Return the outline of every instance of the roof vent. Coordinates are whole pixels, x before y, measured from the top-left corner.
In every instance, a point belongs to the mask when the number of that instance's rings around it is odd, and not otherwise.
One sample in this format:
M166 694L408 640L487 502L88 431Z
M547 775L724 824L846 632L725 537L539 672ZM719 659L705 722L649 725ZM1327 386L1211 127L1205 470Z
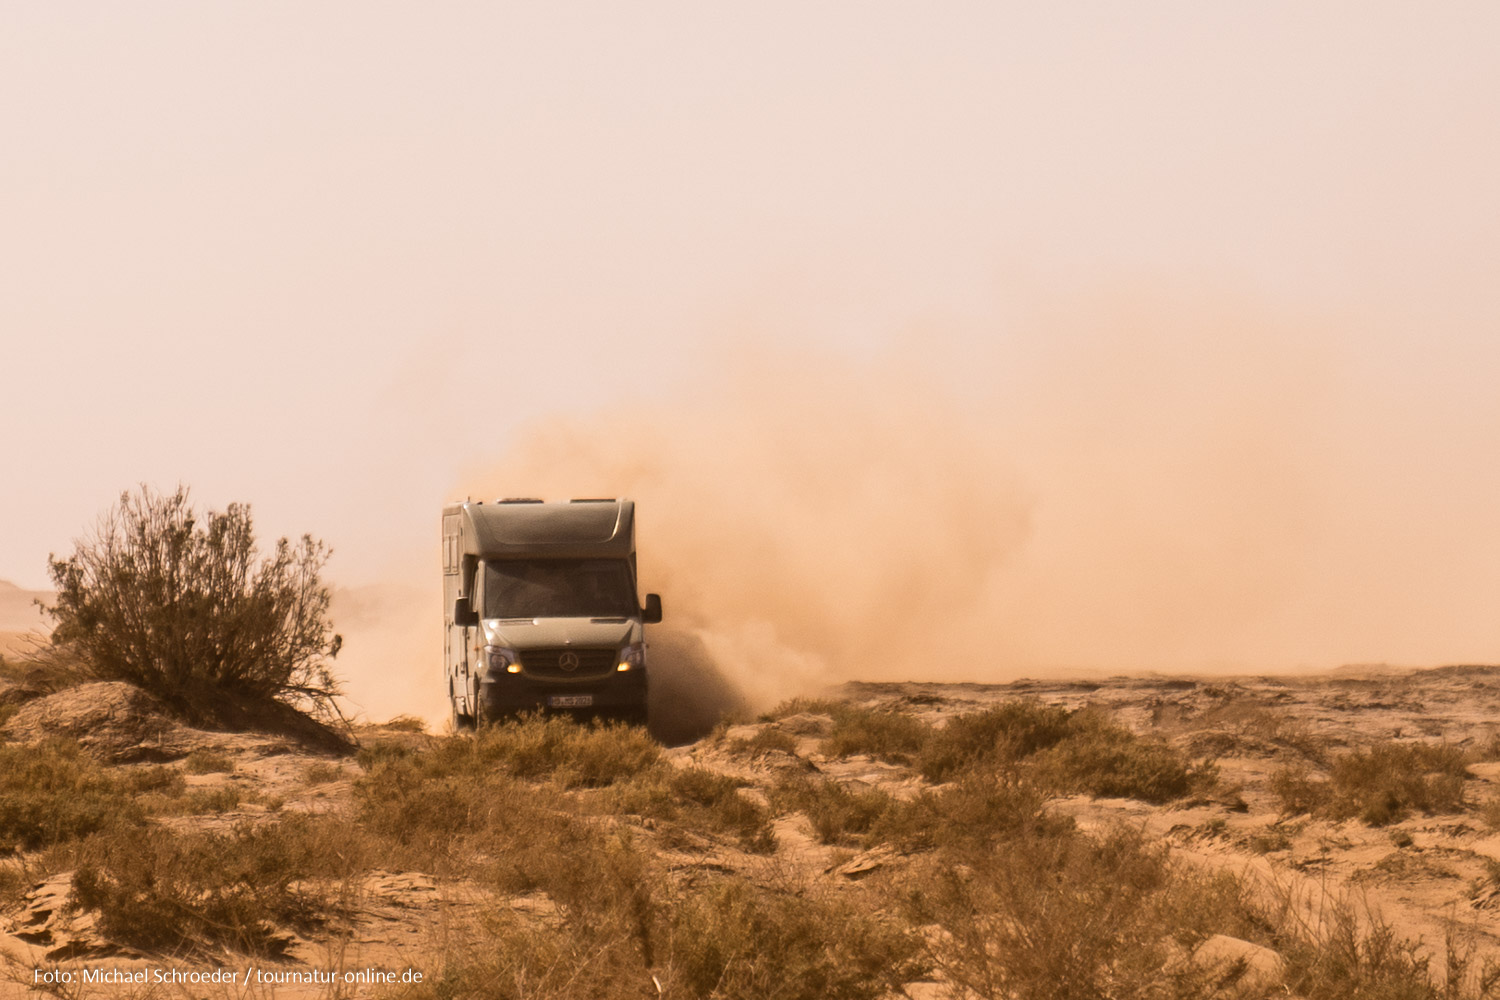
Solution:
M611 503L616 502L616 498L574 498L569 502L576 503Z
M532 498L512 497L498 500L495 502L502 503L542 503L543 501L539 498Z

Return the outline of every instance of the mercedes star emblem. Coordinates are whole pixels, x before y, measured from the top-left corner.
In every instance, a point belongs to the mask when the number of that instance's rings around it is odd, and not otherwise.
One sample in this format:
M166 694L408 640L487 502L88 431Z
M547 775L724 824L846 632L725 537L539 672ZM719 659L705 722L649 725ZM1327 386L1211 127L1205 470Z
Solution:
M575 652L569 651L565 651L560 655L558 663L560 668L565 671L571 672L576 670L580 663L579 657Z

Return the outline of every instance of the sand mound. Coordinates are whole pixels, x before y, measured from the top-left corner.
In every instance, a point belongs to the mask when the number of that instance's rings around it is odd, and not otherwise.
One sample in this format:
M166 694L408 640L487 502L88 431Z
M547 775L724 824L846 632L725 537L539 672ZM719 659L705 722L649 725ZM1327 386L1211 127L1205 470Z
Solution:
M173 760L184 756L203 743L202 735L174 721L161 702L136 686L116 680L84 684L35 699L20 708L4 727L5 736L18 742L35 743L53 735L74 738L88 754L106 763Z

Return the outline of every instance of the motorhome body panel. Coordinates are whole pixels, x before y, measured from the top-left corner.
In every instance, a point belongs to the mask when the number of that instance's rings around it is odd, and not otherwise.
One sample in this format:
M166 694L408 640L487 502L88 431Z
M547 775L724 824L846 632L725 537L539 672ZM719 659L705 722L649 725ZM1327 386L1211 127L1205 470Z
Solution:
M443 535L446 671L455 720L499 717L530 709L584 709L644 719L646 692L642 612L637 603L633 501L611 501L461 503L443 509ZM575 607L547 612L537 606L509 608L505 591L495 589L497 581L532 572L586 574L591 566L605 569L616 584L609 608ZM456 604L481 612L478 624L459 624L453 616ZM489 654L498 648L514 659L513 669L491 667ZM634 649L639 661L621 667L622 654ZM613 571L604 560L628 568Z
M486 559L505 558L587 558L630 557L634 555L634 502L625 500L558 503L506 503L461 505L463 555Z

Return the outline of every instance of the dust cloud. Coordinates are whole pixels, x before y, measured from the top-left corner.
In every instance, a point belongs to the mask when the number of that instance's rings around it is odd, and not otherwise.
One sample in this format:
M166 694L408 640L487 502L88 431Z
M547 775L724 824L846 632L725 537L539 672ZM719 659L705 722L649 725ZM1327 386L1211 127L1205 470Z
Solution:
M821 354L797 344L749 342L706 356L693 383L581 406L532 421L497 455L462 470L449 496L630 497L637 500L641 590L662 593L667 618L650 632L656 689L675 715L710 717L728 705L760 707L845 680L999 681L1058 672L1195 671L1273 672L1378 662L1413 666L1500 660L1492 610L1500 601L1500 527L1490 513L1500 471L1479 457L1500 452L1500 405L1477 369L1426 373L1402 362L1386 331L1345 320L1290 321L1235 304L1108 301L1069 303L1002 330L916 331L878 351ZM409 663L367 699L372 708L399 696L432 717L440 634L424 625L421 682L404 688ZM440 619L436 598L422 597L423 614Z
M476 498L622 496L636 499L641 588L664 595L665 623L652 629L654 684L690 699L696 675L723 678L755 708L847 678L988 674L981 637L973 626L992 578L1028 533L1026 503L984 421L965 411L942 386L892 362L802 366L808 359L747 350L722 359L721 377L707 379L671 399L537 423L501 462L465 477L463 492Z

